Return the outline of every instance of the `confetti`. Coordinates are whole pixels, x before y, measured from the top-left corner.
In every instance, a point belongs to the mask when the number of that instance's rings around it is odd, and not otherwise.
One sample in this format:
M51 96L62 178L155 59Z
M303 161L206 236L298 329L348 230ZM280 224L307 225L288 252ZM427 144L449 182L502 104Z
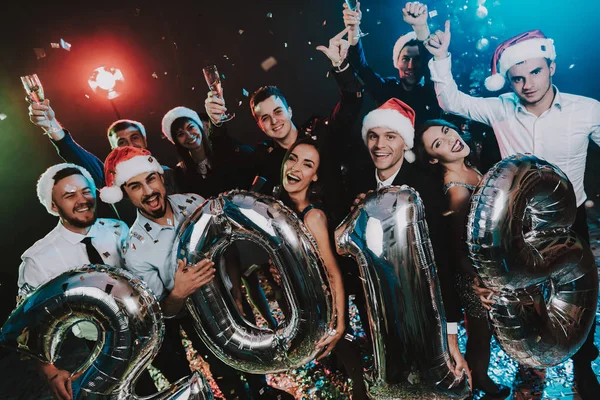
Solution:
M195 87L192 87L191 90L194 91L195 89Z
M308 41L308 45L312 45L311 41Z
M379 20L377 20L376 24L379 25L381 25L381 21Z
M273 18L273 14L269 12L269 13L266 14L266 17L269 18Z
M438 14L437 10L433 10L429 12L429 17L432 18L436 17Z
M239 31L238 29L238 32L241 36L244 32L244 30L240 29Z
M36 55L36 57L38 60L42 58L46 57L46 54L44 49L42 48L34 48L33 50Z
M249 96L249 92L244 88L243 87L242 92L243 96L247 97Z
M166 70L164 73L164 75L167 75L168 74Z
M51 47L54 48L60 48L60 44L58 43L51 43Z
M284 44L285 49L286 48L288 47L288 43L286 41Z
M84 94L84 96L88 99L91 97L87 94Z
M271 56L263 61L261 64L261 66L264 71L268 71L272 68L277 64L277 60L273 57Z
M238 104L238 106L241 106L243 102L240 100Z
M154 79L158 79L158 76L156 72L153 72L152 76Z
M325 19L322 24L322 26L326 26L327 22Z
M575 67L575 64L571 64L568 69L571 69Z
M69 51L70 51L71 47L71 44L67 42L63 39L61 37L60 41L60 45L64 50Z
M223 58L228 59L229 59L227 55L223 55Z
M584 204L586 208L590 208L594 207L594 202L591 200L587 200Z
M140 15L141 10L140 8L136 8L135 11L134 16L136 16L136 17Z
M3 113L0 113L0 121L1 121L7 118L7 115Z

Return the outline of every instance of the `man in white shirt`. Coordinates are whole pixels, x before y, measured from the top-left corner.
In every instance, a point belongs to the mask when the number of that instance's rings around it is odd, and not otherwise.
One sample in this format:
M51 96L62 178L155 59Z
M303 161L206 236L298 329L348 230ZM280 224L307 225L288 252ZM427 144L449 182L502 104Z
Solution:
M18 277L19 297L25 297L38 287L67 271L88 264L105 264L113 266L121 266L121 250L128 233L128 228L122 221L96 218L96 187L90 173L83 168L73 164L61 163L48 168L41 176L37 185L37 194L40 201L51 214L59 217L59 222L53 230L23 253ZM47 380L52 394L58 399L72 399L70 372L57 369L54 364L38 363L40 375ZM74 327L74 332L77 336L94 342L97 337L96 328L82 323Z
M179 314L187 297L213 279L215 272L214 263L207 258L190 267L181 260L175 261L172 252L176 238L177 228L205 201L201 196L193 194L167 196L164 184L163 169L155 158L147 150L130 147L118 147L111 152L105 162L106 187L101 190L100 196L103 201L113 204L126 196L137 209L137 217L130 231L125 252L125 267L145 281L160 301L162 310L169 319L165 319L166 332L161 350L154 361L168 368L160 368L169 380L173 381L190 373L189 366L179 333L180 326L186 331L195 348L211 366L211 371L222 392L229 398L246 399L246 391L239 372L228 366L212 354L197 336L190 316ZM244 374L255 398L292 399L291 395L266 385L264 375Z
M451 74L451 58L448 49L451 37L449 20L444 32L438 31L426 41L426 47L434 56L429 65L440 105L444 111L460 115L490 125L494 130L503 158L518 153L531 153L556 165L565 173L573 185L578 208L573 229L589 243L589 237L584 204L586 197L583 185L588 145L590 138L600 145L600 102L593 99L559 92L551 82L556 68L555 61L556 54L552 39L548 38L539 30L525 32L504 42L496 49L492 62L492 76L486 79L486 88L493 91L500 90L508 80L513 91L495 98L476 98L460 92ZM580 394L584 399L595 398L600 391L600 386L589 364L599 355L594 343L595 321L588 338L579 351L573 356L575 377Z

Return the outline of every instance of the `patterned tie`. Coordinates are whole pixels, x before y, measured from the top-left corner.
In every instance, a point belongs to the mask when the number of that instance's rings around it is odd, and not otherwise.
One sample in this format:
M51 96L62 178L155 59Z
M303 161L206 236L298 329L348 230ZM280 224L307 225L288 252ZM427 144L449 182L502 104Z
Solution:
M85 244L86 248L86 251L91 265L92 264L104 264L104 262L102 258L96 249L91 242L92 238L90 237L85 237L81 242Z

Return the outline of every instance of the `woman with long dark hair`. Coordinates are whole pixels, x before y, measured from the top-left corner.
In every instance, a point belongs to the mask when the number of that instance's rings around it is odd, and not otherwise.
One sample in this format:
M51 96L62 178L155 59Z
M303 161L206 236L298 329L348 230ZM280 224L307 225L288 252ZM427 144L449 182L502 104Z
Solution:
M481 283L468 256L468 250L466 244L466 224L472 195L482 176L469 160L470 149L461 136L459 128L447 121L439 119L426 121L415 133L415 147L417 159L424 165L435 169L443 183L444 192L447 197L453 234L457 275L456 283L457 291L465 310L468 339L465 358L472 369L473 388L483 390L489 397L505 398L511 392L508 387L494 383L487 373L489 365L491 332L486 306L480 298L479 293L484 292L488 295L492 294L491 290L480 288Z
M334 317L328 337L322 340L317 345L324 350L318 358L321 359L330 353L335 347L335 354L340 359L353 381L353 388L352 397L356 400L368 398L364 382L360 353L356 342L343 337L347 333L353 336L347 320L347 301L343 285L342 277L337 260L337 256L333 248L332 233L333 227L329 227L328 220L323 199L328 197L324 194L327 189L326 175L327 163L314 140L310 136L299 140L289 148L282 165L282 189L280 197L284 203L292 209L304 223L315 240L325 265L329 280L334 302Z

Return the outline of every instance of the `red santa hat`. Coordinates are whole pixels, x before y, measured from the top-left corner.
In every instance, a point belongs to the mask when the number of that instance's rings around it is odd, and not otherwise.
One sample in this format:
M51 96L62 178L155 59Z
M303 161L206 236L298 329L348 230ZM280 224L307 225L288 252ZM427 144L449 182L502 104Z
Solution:
M203 125L201 120L199 116L195 111L185 107L180 106L172 109L166 113L162 120L162 132L169 141L174 144L172 136L171 128L174 121L178 119L183 117L188 118L192 120L198 124L199 128L203 131Z
M523 33L507 40L500 44L495 51L492 59L491 68L492 75L485 79L485 87L490 91L497 91L503 88L506 82L506 74L510 68L517 64L530 59L537 58L546 58L554 61L556 57L555 47L552 39L548 38L539 30L531 30Z
M74 164L68 163L61 163L49 167L40 177L37 183L37 195L41 204L45 206L47 210L51 215L58 216L59 214L52 209L52 190L55 184L54 178L58 172L68 168L73 168L79 170L85 179L88 181L91 191L95 194L96 190L96 186L94 181L89 172L84 168Z
M160 164L151 154L148 150L129 146L123 146L115 149L109 154L105 162L104 167L106 186L100 190L100 199L106 203L113 204L119 202L123 197L121 186L133 177L142 173L155 172L163 174L164 170Z
M113 136L115 126L122 123L129 123L135 126L146 139L146 131L144 125L140 122L134 120L126 119L119 119L111 124L107 130L107 136L112 149L118 147L117 140L118 142L118 138L115 139L114 134Z
M362 133L363 140L367 145L367 135L369 131L374 128L383 127L390 129L399 134L403 139L407 148L403 157L410 163L415 162L415 155L412 150L414 143L414 135L415 113L413 109L405 103L395 98L392 98L378 108L368 113L363 120Z
M417 34L413 31L400 37L396 42L393 49L393 63L394 67L398 69L398 61L401 51L407 43L413 40L417 40Z

